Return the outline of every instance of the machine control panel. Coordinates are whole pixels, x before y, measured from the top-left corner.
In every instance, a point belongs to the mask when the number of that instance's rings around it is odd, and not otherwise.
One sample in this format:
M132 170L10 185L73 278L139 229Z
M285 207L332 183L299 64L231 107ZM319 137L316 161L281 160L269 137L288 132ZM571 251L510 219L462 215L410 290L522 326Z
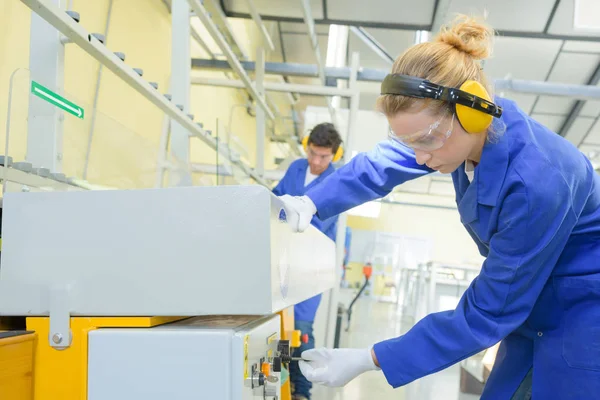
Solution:
M170 324L148 329L117 328L101 329L90 332L88 350L88 400L128 400L132 399L159 400L170 398L236 400L281 400L281 363L274 362L279 356L280 319L278 315L265 317L239 316L218 316L196 317Z

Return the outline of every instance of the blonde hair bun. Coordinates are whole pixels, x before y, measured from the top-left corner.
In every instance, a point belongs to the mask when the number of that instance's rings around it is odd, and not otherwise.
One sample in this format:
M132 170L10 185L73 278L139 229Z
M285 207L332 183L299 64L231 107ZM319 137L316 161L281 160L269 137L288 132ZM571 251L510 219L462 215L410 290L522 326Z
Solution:
M484 60L492 55L494 31L490 26L475 18L464 15L458 15L453 22L441 28L440 33L436 36L435 41L445 43L452 46L458 50L467 54L476 60Z

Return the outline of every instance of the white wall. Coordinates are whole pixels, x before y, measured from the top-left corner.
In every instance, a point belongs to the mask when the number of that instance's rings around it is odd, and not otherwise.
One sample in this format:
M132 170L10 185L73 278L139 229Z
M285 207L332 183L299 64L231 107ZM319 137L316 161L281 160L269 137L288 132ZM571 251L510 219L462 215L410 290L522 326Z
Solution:
M354 229L399 233L408 236L420 237L430 239L432 244L431 258L435 261L455 263L480 264L483 260L475 244L461 223L458 210L391 204L382 203L381 212L377 219L352 216L348 216L348 225ZM402 194L396 196L399 201L407 197ZM410 201L414 201L413 195Z

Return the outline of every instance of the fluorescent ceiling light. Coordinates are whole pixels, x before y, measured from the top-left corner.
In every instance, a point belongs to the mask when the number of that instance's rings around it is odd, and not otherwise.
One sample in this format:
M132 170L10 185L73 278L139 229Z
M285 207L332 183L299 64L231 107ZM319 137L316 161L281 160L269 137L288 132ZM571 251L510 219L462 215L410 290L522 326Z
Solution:
M423 30L419 30L415 32L415 44L418 44L423 43L429 41L430 36L430 32L428 31Z
M600 31L600 20L597 18L600 14L600 2L597 0L574 0L573 25L573 29L579 31Z

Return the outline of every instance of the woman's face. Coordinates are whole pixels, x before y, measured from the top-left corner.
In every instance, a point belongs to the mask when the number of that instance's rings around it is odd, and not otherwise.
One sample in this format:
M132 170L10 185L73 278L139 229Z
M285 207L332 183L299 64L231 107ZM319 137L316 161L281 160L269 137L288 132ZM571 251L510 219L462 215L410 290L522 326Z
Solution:
M444 174L451 173L457 169L465 160L470 159L478 162L485 139L485 134L468 134L461 126L454 115L448 112L441 115L433 115L426 109L416 112L401 112L388 119L392 134L401 142L414 150L417 162L421 165L425 165Z

